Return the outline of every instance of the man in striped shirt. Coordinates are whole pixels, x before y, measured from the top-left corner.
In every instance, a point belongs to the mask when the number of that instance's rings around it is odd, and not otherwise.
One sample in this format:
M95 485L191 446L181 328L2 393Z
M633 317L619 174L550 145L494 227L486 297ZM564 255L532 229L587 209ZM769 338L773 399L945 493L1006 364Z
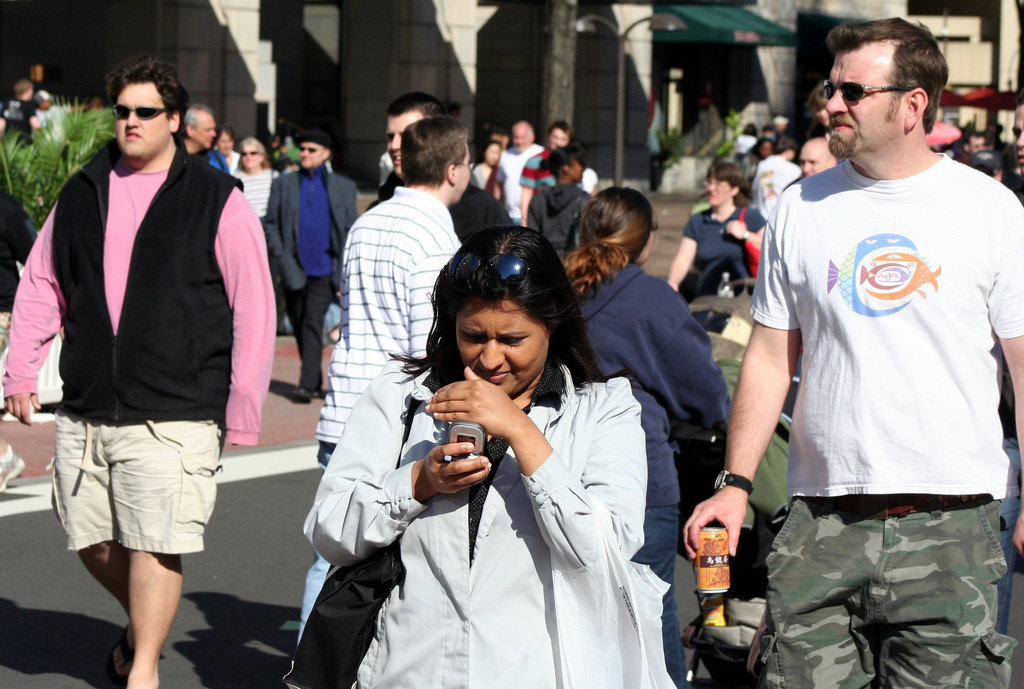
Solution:
M396 188L393 197L363 214L351 227L345 245L341 289L342 316L341 337L334 350L329 367L329 389L315 434L320 444L318 460L325 469L353 406L370 381L380 372L391 354L423 355L432 319L431 293L438 274L459 247L449 209L459 201L470 180L468 130L454 118L441 116L417 120L402 131L401 166L405 186ZM328 564L317 555L307 577L301 617L303 625L328 571Z

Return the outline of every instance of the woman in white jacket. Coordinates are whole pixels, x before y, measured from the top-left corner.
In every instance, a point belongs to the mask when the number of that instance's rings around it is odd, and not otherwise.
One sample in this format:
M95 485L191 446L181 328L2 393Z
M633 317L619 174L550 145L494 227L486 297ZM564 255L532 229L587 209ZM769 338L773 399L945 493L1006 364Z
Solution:
M554 248L534 230L518 227L486 229L470 236L436 281L434 321L424 357L392 362L357 402L319 488L304 530L318 551L333 564L352 564L399 539L407 576L381 609L374 639L358 673L360 689L375 687L545 689L560 686L557 635L559 621L554 613L552 567L579 571L599 561L602 549L592 501L599 500L610 513L619 551L628 559L642 543L647 465L639 409L624 378L602 382L575 297ZM483 425L488 435L486 452L474 458L445 462L445 457L467 452L472 445L446 442L452 421L473 421ZM400 443L410 400L419 400L406 445Z

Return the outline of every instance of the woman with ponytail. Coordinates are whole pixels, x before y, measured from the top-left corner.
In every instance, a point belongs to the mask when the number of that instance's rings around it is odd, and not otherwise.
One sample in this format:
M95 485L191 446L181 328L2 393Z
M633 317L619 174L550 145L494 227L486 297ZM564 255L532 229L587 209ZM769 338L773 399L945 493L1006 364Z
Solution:
M614 186L598 193L583 209L580 224L580 248L566 257L567 273L581 301L582 311L603 374L628 372L634 396L643 408L641 422L646 435L648 475L644 529L645 544L633 559L651 566L655 573L671 586L664 600L662 620L667 669L678 687L688 687L673 585L679 525L679 482L674 460L675 446L669 435L670 421L677 420L708 428L726 421L729 395L721 371L712 358L709 338L682 301L666 282L647 274L640 268L650 255L655 227L651 205L639 191Z

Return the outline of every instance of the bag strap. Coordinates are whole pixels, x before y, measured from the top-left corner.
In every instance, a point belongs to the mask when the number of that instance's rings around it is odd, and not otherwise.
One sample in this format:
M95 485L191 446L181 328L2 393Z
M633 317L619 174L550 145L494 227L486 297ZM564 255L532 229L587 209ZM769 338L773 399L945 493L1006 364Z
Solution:
M739 222L743 223L747 209L746 205L740 208L740 213L738 218Z

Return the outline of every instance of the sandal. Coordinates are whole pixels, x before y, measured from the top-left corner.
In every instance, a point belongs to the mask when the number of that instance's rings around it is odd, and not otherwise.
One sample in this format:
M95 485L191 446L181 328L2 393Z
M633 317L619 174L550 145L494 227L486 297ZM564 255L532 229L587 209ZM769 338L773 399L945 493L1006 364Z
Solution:
M134 649L128 644L128 627L123 630L120 638L108 657L106 668L107 676L112 685L124 687L128 682L128 676L119 674L117 670L117 666L114 655L115 650L120 649L122 660L122 669L129 666L133 662L134 656Z

